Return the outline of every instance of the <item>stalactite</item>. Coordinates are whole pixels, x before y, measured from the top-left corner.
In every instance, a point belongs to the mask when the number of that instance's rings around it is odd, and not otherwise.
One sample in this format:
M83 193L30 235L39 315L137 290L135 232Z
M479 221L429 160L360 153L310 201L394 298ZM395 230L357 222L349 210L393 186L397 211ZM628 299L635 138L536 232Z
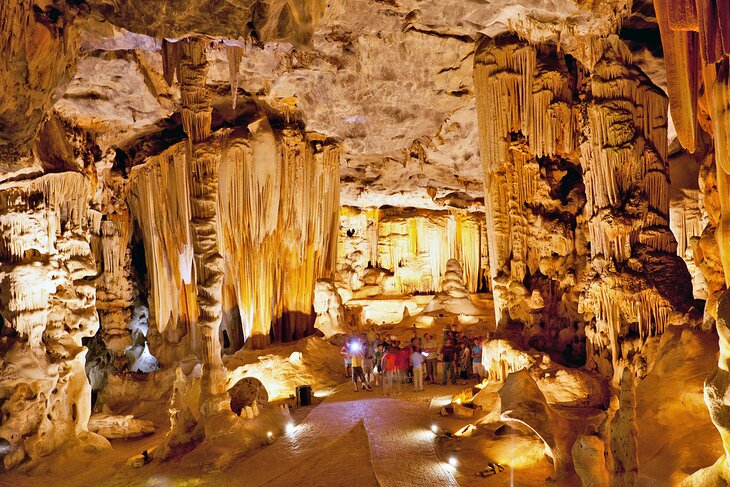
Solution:
M169 86L173 85L175 78L179 79L179 69L181 53L180 46L178 42L169 41L168 39L162 39L161 52L163 72L163 77Z
M239 75L239 68L244 53L243 48L236 46L226 46L227 59L229 66L229 74L231 90L232 104L232 109L236 109L238 91Z
M208 43L202 38L186 38L179 42L179 63L177 69L177 73L180 85L182 104L181 112L184 130L192 142L199 142L206 139L210 135L212 110L210 98L206 84L208 64L205 52ZM173 54L171 61L177 60Z
M189 163L185 145L179 144L152 158L146 164L132 168L128 199L131 214L142 232L145 254L150 282L150 301L151 321L156 324L156 331L162 335L161 343L151 343L152 352L164 363L181 358L190 350L198 350L198 341L190 325L196 321L198 314L195 285L192 280L193 254L192 239L189 223L192 217L190 203Z
M695 248L705 228L705 222L702 213L702 195L699 190L693 190L683 189L681 197L671 201L670 214L670 227L677 242L677 255L683 258L692 277L693 287L693 294L696 299L707 299L708 295L707 282L702 272L695 262Z
M490 231L489 246L489 262L497 323L507 319L506 311L515 301L512 297L513 292L520 289L527 274L527 258L530 235L528 224L529 209L540 180L540 166L535 159L564 156L573 152L577 144L572 105L574 77L569 73L564 59L559 56L545 56L535 48L510 35L493 39L485 38L479 43L475 57L474 75L482 159L485 171L485 182L487 227ZM509 285L517 282L517 287Z
M272 322L275 339L288 340L311 333L313 288L318 278L331 278L334 267L339 219L339 149L328 141L313 134L306 135L290 129L275 135L264 119L250 126L253 137L251 143L238 141L228 147L222 168L222 186L220 195L222 248L226 264L226 280L236 291L244 337L253 339L254 346L260 347L268 343Z
M570 296L574 288L583 290L575 306L588 320L587 326L589 361L609 376L635 354L624 350L638 336L639 349L646 338L663 332L669 321L688 307L684 289L689 287L689 278L676 255L676 242L669 229L669 176L667 163L666 98L632 62L630 51L617 36L593 39L589 44L591 65L577 66L573 75L561 54L548 46L532 47L514 37L507 35L480 41L475 56L475 83L487 208L487 226L494 236L489 242L490 265L498 326L509 319L524 323L526 333L544 334L534 320L551 323L557 308L552 303L556 296ZM571 213L563 202L551 203L550 164L567 167L579 163L585 195L585 207L576 199ZM566 259L547 261L534 246L564 243L552 250ZM674 274L681 293L658 282L669 272ZM559 239L541 234L545 228L564 228ZM535 311L525 304L527 297L538 292ZM584 223L590 247L581 243L578 236ZM584 267L583 282L561 277L575 274ZM552 276L547 282L541 276Z
M670 25L670 12L675 12L668 0L656 0L654 4L658 23L664 47L664 58L667 74L667 88L670 98L670 109L680 142L690 152L695 152L698 126L697 117L697 99L699 87L699 42L697 33L684 30L673 31Z
M311 333L313 289L318 278L330 278L335 266L339 209L339 147L327 139L292 129L274 132L264 118L249 125L250 136L239 130L229 134L217 133L208 141L194 145L192 155L185 144L178 144L132 170L129 198L133 216L142 230L151 284L151 314L168 347L177 342L181 350L205 351L207 336L200 336L193 325L204 318L207 296L214 294L200 283L202 268L218 258L204 257L212 251L210 237L215 239L223 270L217 297L222 300L223 288L229 296L225 301L238 309L223 309L227 317L239 317L240 325L227 322L226 326L240 326L243 338L258 347L268 344L271 333L278 340L289 340ZM220 158L215 191L201 182L213 169L209 168L214 153ZM199 215L212 211L211 205L216 208L215 233L207 222L198 228Z
M463 264L465 281L469 292L477 292L488 265L486 234L482 213L458 209L442 210L413 209L408 211L371 208L363 210L344 206L341 210L337 268L341 279L351 291L357 291L362 285L361 281L368 265L392 273L385 285L387 292L408 293L433 293L438 291L449 259L455 259Z

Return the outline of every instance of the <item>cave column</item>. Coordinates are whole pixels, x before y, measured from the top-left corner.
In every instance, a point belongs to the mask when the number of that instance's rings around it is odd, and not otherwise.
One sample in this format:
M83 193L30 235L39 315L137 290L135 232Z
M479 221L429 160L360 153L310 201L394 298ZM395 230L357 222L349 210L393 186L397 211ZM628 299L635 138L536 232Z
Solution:
M188 136L189 146L191 232L192 236L195 279L197 290L198 315L196 326L199 332L201 357L203 364L201 383L200 412L205 419L222 411L231 411L226 386L226 372L221 355L220 330L222 315L223 260L218 249L218 181L221 152L209 151L206 145L197 145L209 138L211 127L211 104L206 85L208 66L205 50L207 42L200 38L188 38L180 42L178 74L181 86L183 127Z
M531 322L530 311L524 308L531 292L525 279L537 273L536 266L529 263L530 254L536 254L528 245L531 234L529 219L536 215L529 207L545 204L536 196L540 187L548 183L541 179L541 159L565 157L574 149L573 116L570 105L572 99L571 78L562 58L555 55L544 62L538 57L536 48L510 34L493 39L485 37L478 43L474 64L474 75L480 146L484 170L485 198L489 261L497 325L501 326L510 321ZM561 224L567 239L572 240L573 230ZM572 251L573 243L566 246Z

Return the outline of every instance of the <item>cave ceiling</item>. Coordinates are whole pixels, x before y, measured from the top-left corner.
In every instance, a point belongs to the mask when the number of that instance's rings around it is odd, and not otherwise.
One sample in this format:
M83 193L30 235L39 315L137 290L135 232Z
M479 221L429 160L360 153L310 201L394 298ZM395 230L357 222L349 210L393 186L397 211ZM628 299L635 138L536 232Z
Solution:
M180 90L176 82L170 87L163 78L162 39L175 40L193 35L209 38L207 82L214 108L213 124L220 126L262 109L301 120L307 128L336 138L343 143L341 204L359 206L480 207L483 199L482 169L479 155L472 73L475 40L483 34L494 35L511 29L530 42L553 42L580 58L586 35L606 35L623 26L639 66L662 88L665 84L661 49L655 49L657 39L646 33L657 30L651 2L632 2L628 0L467 0L342 0L301 2L276 0L218 2L194 0L156 2L91 0L84 2L35 2L35 13L68 20L64 37L68 50L77 50L60 69L49 100L35 101L40 107L51 106L60 119L91 134L102 153L113 150L130 160L146 139L161 139L179 125ZM228 55L230 45L244 49L234 82ZM28 171L28 163L4 169L6 180L16 171ZM231 85L237 85L237 108L232 107Z

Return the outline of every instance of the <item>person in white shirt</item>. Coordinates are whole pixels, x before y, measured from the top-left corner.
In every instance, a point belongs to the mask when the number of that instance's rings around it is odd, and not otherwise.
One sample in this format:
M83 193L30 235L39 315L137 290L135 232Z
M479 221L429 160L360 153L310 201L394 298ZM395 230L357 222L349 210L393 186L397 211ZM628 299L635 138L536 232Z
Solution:
M413 369L413 378L414 390L418 392L424 390L423 383L423 370L425 362L425 358L420 351L414 350L411 354L410 358L410 362Z

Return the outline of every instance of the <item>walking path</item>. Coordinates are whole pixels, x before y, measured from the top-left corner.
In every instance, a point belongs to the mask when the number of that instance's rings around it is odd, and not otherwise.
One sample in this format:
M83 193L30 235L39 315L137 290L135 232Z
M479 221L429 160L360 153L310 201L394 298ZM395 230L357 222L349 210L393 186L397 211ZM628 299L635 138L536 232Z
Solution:
M312 410L302 423L294 430L261 451L221 473L221 482L237 477L237 471L249 486L274 485L291 485L297 478L297 485L369 485L394 486L419 485L457 486L450 467L437 456L428 415L429 404L434 391L432 387L424 393L405 392L397 398L382 397L381 390L353 393L348 383L338 388L334 394ZM327 464L324 468L319 467L323 462Z

